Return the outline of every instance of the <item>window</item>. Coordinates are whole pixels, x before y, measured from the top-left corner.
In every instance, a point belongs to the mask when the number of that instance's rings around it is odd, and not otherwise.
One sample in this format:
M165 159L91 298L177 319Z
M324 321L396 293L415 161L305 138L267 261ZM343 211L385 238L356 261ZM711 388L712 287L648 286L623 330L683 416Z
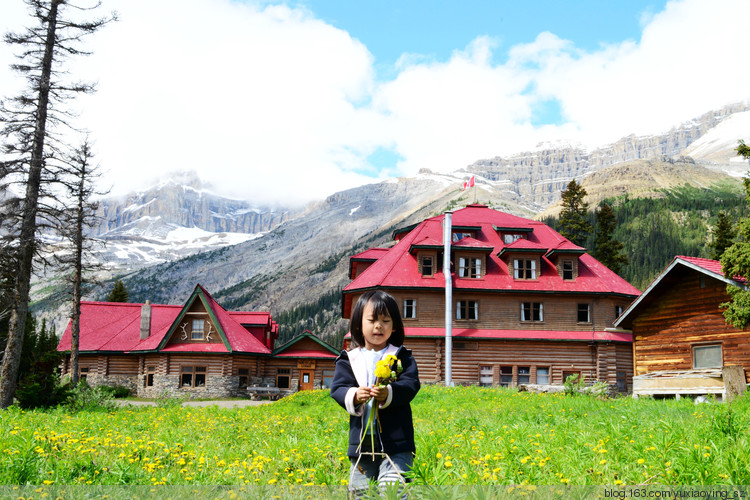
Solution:
M420 257L421 274L424 276L434 276L434 260L433 256L426 255Z
M578 304L577 311L577 321L580 323L590 323L590 304Z
M277 387L281 389L290 389L291 370L290 368L277 368Z
M562 264L562 278L565 280L574 280L574 270L573 261L565 260Z
M521 322L539 322L543 321L543 304L536 302L523 302L521 305Z
M454 232L452 235L452 242L457 242L465 238L472 237L473 237L473 233L465 232Z
M580 371L563 371L563 381L567 381L569 377L576 377L571 379L571 382L575 383L584 381Z
M512 385L513 379L513 366L500 366L500 385L504 387L508 387Z
M480 386L489 386L493 385L494 381L493 374L493 366L480 366L480 381L479 379Z
M503 241L505 245L507 245L511 244L519 239L520 239L524 238L522 234L516 234L508 233L503 235Z
M704 368L717 368L723 366L722 346L719 343L714 345L699 345L693 346L693 368L697 369Z
M403 317L406 319L416 319L416 299L405 299L403 305Z
M206 366L183 366L181 369L181 374L180 383L181 387L205 387L206 381Z
M530 367L518 367L517 382L519 384L530 384Z
M619 305L615 305L614 308L615 318L618 318L623 312L623 306Z
M191 340L203 340L204 334L204 319L194 319L192 321Z
M470 258L460 257L459 260L459 277L468 278L480 278L482 274L482 263L481 259L477 258Z
M330 389L331 387L334 374L334 370L323 370L322 375L322 383L324 388L326 388Z
M536 279L536 261L532 259L514 259L514 279Z
M478 320L478 301L460 301L457 303L456 318L457 319L474 320Z
M148 366L146 375L144 379L144 387L152 387L154 384L154 382L155 366Z
M547 385L550 383L550 371L549 367L537 367L536 374L536 384Z
M246 389L249 384L249 368L238 368L238 387L241 389Z
M85 381L87 380L87 376L89 372L89 368L87 367L83 367L79 368L79 380L81 381Z

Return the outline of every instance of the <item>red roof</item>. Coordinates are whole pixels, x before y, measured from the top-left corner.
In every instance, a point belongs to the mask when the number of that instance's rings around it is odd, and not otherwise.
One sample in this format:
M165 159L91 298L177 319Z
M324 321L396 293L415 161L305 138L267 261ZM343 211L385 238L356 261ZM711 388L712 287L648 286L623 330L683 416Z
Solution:
M640 295L640 291L586 253L579 256L578 277L574 280L564 280L559 276L554 263L546 256L542 256L538 280L515 280L509 271L505 260L497 254L505 248L524 245L538 249L580 249L544 223L511 215L479 205L471 205L452 214L452 225L479 227L473 238L482 245L492 247L493 251L487 257L486 275L479 279L459 278L454 279L454 288L461 290L564 292L618 294L633 297ZM442 289L445 285L442 269L438 269L433 277L424 277L420 274L415 255L408 253L412 246L427 241L442 241L442 224L444 216L440 215L425 220L406 234L400 233L401 238L398 243L349 284L343 292L375 288L413 288ZM527 239L517 240L514 244L505 245L500 234L496 228L517 229L527 235Z
M149 338L140 340L140 321L142 304L128 303L90 302L82 300L81 309L79 350L83 351L126 352L159 350L159 346L166 341L166 337L183 311L202 295L206 301L209 311L216 319L227 341L229 348L223 343L172 343L164 346L161 350L168 352L227 352L231 351L248 353L269 354L271 351L237 321L253 318L270 318L269 313L228 312L215 301L207 291L198 285L185 306L156 304L151 304L151 326ZM58 351L67 351L71 349L71 323L69 323L58 345Z
M704 269L708 271L719 275L724 276L722 269L721 262L716 260L694 257L681 256L677 256L674 260L679 259L688 262Z
M389 250L388 248L381 248L375 247L354 255L350 259L363 260L376 260Z
M457 340L480 339L503 339L526 340L583 341L609 341L632 342L632 334L623 332L597 331L569 331L547 330L505 330L452 328L452 339ZM405 327L405 333L407 337L445 337L445 328L439 327L434 328L424 327Z
M337 354L325 351L320 350L304 349L289 349L282 352L278 353L273 356L278 357L313 358L327 359L333 359L337 357Z

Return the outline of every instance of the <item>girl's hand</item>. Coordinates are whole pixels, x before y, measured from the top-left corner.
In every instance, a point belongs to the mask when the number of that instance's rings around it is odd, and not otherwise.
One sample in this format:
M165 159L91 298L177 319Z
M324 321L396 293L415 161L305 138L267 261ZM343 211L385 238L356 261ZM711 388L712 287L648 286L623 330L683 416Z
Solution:
M373 386L369 391L370 396L376 400L377 402L382 403L387 399L388 394L388 390L389 390L387 386L385 387Z
M355 405L359 405L364 403L368 401L371 397L371 388L367 387L358 387L356 392L354 401Z

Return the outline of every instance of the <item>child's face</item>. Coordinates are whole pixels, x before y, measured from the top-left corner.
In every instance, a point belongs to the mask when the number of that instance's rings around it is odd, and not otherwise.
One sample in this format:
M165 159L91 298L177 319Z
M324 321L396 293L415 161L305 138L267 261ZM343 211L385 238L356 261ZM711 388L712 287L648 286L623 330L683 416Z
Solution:
M376 317L372 303L368 302L363 311L362 324L362 330L366 348L370 350L374 350L378 351L385 348L392 333L393 323L389 314L381 315Z

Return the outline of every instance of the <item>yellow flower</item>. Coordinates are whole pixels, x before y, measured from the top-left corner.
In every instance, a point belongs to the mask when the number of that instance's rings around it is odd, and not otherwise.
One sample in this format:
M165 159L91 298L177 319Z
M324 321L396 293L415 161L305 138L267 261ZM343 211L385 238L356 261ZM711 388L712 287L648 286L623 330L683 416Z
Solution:
M390 378L391 374L391 370L387 363L383 363L384 359L383 361L377 363L375 370L375 376L379 379L385 379Z

